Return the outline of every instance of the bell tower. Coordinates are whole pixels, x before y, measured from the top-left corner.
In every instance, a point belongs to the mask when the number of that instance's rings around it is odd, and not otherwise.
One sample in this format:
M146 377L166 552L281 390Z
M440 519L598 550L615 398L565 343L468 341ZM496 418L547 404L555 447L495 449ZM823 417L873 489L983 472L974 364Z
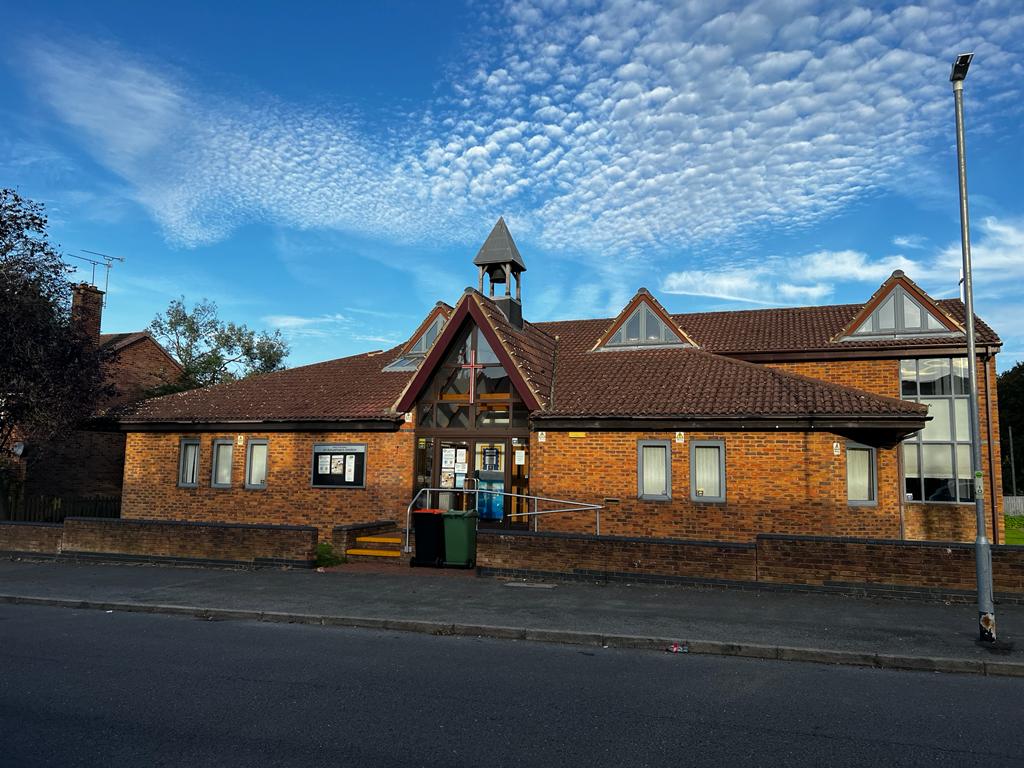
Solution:
M484 280L486 274L489 284L488 295L502 311L513 326L519 328L523 327L521 296L521 274L527 270L525 264L502 217L498 220L476 256L473 263L479 267L479 291L484 293ZM513 298L511 285L515 279L515 294ZM496 286L503 286L503 291L496 293Z

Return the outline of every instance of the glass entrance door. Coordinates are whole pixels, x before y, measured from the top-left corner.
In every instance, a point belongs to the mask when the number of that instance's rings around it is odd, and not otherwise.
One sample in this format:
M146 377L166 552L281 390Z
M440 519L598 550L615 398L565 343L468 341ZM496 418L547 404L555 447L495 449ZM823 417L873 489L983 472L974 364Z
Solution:
M477 481L477 510L481 523L502 523L505 517L506 504L507 498L501 495L506 490L506 440L477 441L475 445L475 474Z
M436 464L438 468L437 483L435 487L443 489L453 489L443 491L438 494L438 509L472 509L472 499L461 491L468 486L466 482L468 475L472 444L466 440L450 440L442 439L437 441L439 455Z

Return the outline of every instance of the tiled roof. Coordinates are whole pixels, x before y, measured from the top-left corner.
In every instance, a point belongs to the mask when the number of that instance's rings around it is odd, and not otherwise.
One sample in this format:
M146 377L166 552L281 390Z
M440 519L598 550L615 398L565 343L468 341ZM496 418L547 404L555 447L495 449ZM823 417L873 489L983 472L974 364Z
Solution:
M602 333L606 320L546 324L549 334L558 325L558 360L553 403L540 417L662 417L743 419L767 417L782 418L852 418L921 417L926 414L926 408L912 402L883 397L691 348L664 348L590 351L596 334Z
M131 414L122 419L128 423L142 422L319 421L338 421L368 419L398 419L389 409L409 379L410 373L385 373L380 369L400 354L401 346L385 352L364 354L257 376L246 379L143 401Z
M525 322L523 329L518 329L513 326L493 301L474 290L473 296L496 332L504 347L516 364L541 404L546 408L550 402L554 374L556 342L553 337L544 332L538 325Z
M951 344L950 336L924 336L896 339L874 337L833 342L864 305L859 304L681 314L671 316L704 350L722 354L758 353L792 351L799 352L831 350L897 347L909 348ZM936 302L950 317L962 325L966 320L964 305L957 299L945 299ZM976 340L982 344L1001 344L1000 339L988 325L976 317ZM602 327L595 339L604 331Z
M847 305L672 315L673 319L701 348L624 349L591 351L612 319L562 321L512 326L493 302L474 290L462 298L476 303L541 405L538 417L683 417L692 418L922 418L922 406L808 378L727 357L761 353L832 351L962 345L959 336L831 341L864 305ZM124 422L175 422L399 420L392 409L416 373L381 371L404 349L402 344L386 352L364 354L278 372L236 382L144 401ZM958 323L964 320L964 307L957 299L937 302ZM1000 344L998 336L980 319L977 326L979 343Z

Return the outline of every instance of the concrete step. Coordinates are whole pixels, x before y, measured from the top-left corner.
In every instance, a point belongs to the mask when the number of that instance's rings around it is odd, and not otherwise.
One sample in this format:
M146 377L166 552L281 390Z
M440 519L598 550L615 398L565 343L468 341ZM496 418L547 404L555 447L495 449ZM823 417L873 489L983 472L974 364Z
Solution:
M356 542L359 544L388 544L401 545L402 541L402 537L396 534L397 535L380 535L362 536L356 537Z
M369 557L394 558L399 558L402 554L400 550L381 549L353 548L345 551L346 557L358 556Z

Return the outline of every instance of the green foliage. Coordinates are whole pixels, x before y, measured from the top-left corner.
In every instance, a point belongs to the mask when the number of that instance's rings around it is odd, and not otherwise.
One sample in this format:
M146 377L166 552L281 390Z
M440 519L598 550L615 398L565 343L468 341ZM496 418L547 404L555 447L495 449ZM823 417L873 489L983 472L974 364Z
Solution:
M166 312L155 317L149 329L180 363L184 370L180 381L159 388L154 394L165 394L217 384L282 369L290 348L277 330L271 335L265 332L258 333L243 325L223 321L219 318L216 304L212 301L204 299L188 310L184 297L171 301Z
M1001 440L1003 488L1004 495L1010 495L1012 491L1012 475L1010 461L1010 428L1012 428L1014 447L1014 458L1019 494L1024 490L1024 360L998 376L997 383Z
M322 541L317 544L316 559L316 567L329 567L341 564L345 562L345 558L336 554L331 543L326 541Z
M76 328L70 317L71 286L66 277L70 270L48 238L46 217L42 205L25 199L12 189L0 189L0 364L0 459L7 457L12 443L19 439L31 446L25 458L30 458L32 445L44 442L75 427L78 423L92 415L103 398L112 392L105 383L104 366L109 357ZM0 485L5 480L0 460Z

